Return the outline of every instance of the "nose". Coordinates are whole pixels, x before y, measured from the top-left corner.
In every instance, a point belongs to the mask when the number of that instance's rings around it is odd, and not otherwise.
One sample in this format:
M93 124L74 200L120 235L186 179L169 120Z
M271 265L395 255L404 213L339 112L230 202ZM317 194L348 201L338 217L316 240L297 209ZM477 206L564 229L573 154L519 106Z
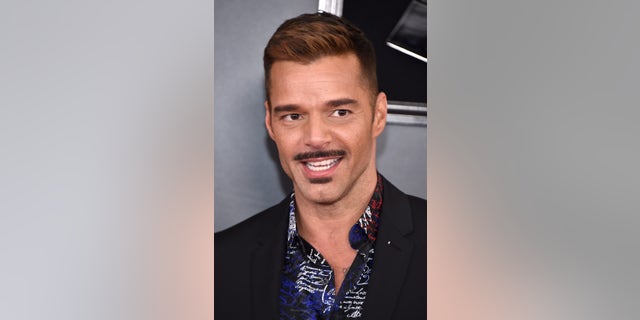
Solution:
M331 139L330 129L327 123L326 123L317 117L310 117L305 124L304 133L304 141L305 145L313 149L322 149L326 147L329 143Z

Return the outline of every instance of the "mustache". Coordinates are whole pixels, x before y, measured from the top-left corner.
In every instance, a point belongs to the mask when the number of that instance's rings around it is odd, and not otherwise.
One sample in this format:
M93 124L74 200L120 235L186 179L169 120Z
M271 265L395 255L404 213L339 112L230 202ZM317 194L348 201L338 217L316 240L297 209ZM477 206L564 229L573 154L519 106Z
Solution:
M293 159L297 161L303 161L308 159L317 158L331 157L344 156L346 155L346 151L342 150L320 150L322 151L317 151L301 153L297 154Z

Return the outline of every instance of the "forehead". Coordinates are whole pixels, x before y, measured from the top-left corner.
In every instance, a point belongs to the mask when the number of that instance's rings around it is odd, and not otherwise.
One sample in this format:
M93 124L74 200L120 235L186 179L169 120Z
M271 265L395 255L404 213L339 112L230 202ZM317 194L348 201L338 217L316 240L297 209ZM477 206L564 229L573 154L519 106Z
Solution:
M354 54L344 54L346 55L329 56L323 57L310 63L302 63L290 61L278 61L273 64L270 73L270 97L308 94L312 92L318 93L329 90L333 91L354 90L367 90L358 59Z

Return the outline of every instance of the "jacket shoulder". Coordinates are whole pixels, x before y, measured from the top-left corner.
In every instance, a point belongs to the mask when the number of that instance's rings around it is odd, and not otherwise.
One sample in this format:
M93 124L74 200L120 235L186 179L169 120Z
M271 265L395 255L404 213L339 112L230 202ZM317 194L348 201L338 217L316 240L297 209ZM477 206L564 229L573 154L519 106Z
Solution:
M412 218L415 226L419 228L421 227L426 230L427 218L427 200L417 197L411 195L407 195L412 214Z
M255 295L256 290L265 290L259 288L255 281L257 277L273 277L274 273L268 270L279 270L280 259L265 259L264 251L272 250L279 253L282 249L272 244L282 243L281 239L285 239L288 216L288 207L289 199L287 198L278 204L259 213L225 230L215 233L214 238L214 265L215 319L247 319L252 318L252 309L246 307L253 305L251 298ZM255 265L260 265L260 274L256 275ZM271 257L277 254L266 255Z
M244 240L254 239L266 228L274 228L282 219L286 219L286 215L288 204L290 200L286 198L276 205L273 206L254 215L243 221L224 230L215 233L214 238L217 248L219 244L225 244L229 242L245 242Z

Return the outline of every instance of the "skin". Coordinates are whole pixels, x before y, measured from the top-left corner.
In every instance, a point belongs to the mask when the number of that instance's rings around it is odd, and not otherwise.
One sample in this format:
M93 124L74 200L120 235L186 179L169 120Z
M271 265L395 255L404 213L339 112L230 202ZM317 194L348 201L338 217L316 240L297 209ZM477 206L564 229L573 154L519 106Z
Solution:
M362 77L359 63L354 53L336 56L327 56L308 64L286 61L275 62L271 68L270 101L265 102L266 115L265 122L269 135L276 143L282 168L292 180L296 197L297 220L299 233L319 251L333 268L338 291L344 278L344 268L348 269L357 253L349 244L348 237L349 230L363 213L373 193L377 180L375 159L376 139L382 132L386 124L387 103L385 94L380 92L372 102L373 97Z

